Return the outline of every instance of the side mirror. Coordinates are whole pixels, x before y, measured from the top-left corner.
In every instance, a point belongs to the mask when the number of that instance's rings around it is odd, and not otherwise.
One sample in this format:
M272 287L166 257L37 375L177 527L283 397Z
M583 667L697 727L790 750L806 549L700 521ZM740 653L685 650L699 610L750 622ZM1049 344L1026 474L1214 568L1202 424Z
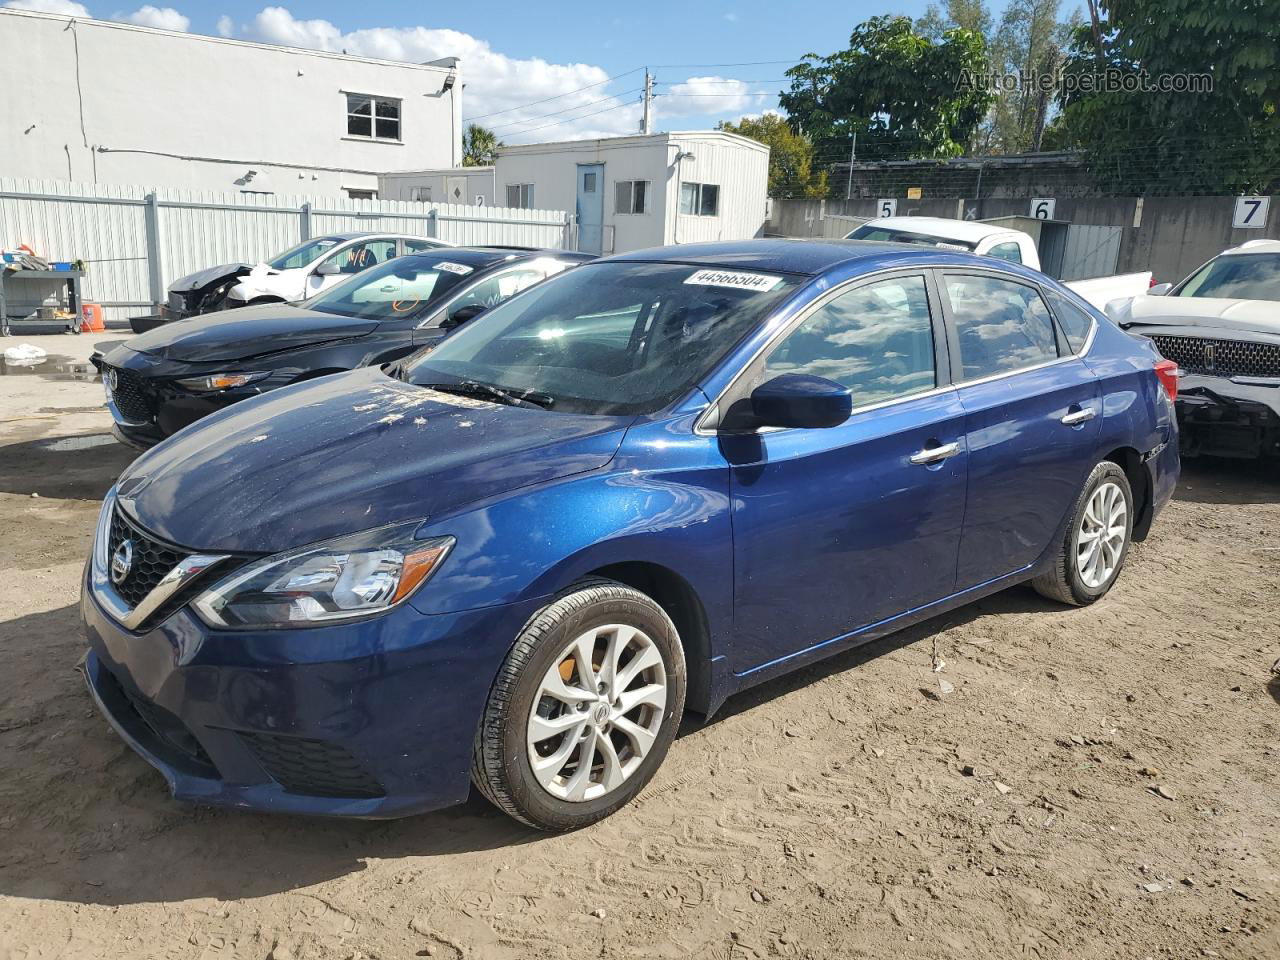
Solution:
M1173 287L1173 283L1158 283L1148 289L1147 294L1151 296L1163 296L1168 294Z
M321 276L332 276L340 273L340 265L330 260L323 262L316 267L315 274Z
M825 428L837 426L847 420L852 410L852 397L849 389L834 381L816 376L797 374L783 374L759 386L752 392L750 400L752 411L761 426L801 428Z
M474 303L463 306L448 315L440 326L446 329L451 329L472 319L488 310L484 304Z

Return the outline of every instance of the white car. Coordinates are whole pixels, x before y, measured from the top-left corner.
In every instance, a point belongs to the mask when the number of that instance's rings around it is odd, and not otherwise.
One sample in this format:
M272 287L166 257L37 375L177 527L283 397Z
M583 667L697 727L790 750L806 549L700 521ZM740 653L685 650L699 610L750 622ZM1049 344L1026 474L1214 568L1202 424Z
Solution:
M846 235L845 239L921 244L964 251L1022 264L1036 270L1042 269L1034 239L1025 232L984 222L921 216L896 216L869 220ZM1112 300L1130 298L1145 292L1151 283L1151 272L1069 281L1064 284L1094 306L1102 310Z
M1280 456L1280 241L1259 239L1225 251L1192 272L1178 284L1159 284L1145 295L1109 305L1106 312L1121 328L1150 338L1162 354L1179 365L1179 384L1176 402L1183 456L1202 454L1227 457Z
M134 318L131 322L138 333L167 321L228 308L277 302L291 302L309 298L363 270L398 256L451 246L445 241L399 234L359 232L329 234L306 240L259 264L235 263L208 268L176 280L169 288L167 302L158 316Z

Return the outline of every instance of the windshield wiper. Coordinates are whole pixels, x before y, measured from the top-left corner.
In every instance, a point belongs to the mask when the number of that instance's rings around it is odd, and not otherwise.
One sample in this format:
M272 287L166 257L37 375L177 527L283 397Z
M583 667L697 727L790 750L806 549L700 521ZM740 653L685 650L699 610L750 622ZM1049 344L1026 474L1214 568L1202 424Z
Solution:
M468 379L452 383L432 383L419 385L429 389L462 395L487 397L512 406L522 406L549 409L555 404L555 398L551 395L531 390L518 391L496 385Z

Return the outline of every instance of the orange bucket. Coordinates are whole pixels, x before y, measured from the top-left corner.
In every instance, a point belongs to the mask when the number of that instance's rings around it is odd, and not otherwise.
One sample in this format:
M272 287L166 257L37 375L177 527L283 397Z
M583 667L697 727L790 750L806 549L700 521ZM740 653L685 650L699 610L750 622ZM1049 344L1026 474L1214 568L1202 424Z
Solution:
M103 332L105 328L103 311L100 305L93 303L83 303L81 307L82 322L80 328L81 332Z

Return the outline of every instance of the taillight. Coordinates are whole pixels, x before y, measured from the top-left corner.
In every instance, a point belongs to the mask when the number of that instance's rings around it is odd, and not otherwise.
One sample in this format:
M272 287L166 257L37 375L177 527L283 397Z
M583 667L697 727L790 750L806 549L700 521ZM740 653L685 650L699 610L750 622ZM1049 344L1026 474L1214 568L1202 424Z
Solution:
M1173 361L1166 359L1161 359L1155 363L1154 368L1156 375L1171 401L1176 400L1178 389L1178 365Z
M1153 273L1149 279L1149 288L1153 287L1157 285L1157 281Z

